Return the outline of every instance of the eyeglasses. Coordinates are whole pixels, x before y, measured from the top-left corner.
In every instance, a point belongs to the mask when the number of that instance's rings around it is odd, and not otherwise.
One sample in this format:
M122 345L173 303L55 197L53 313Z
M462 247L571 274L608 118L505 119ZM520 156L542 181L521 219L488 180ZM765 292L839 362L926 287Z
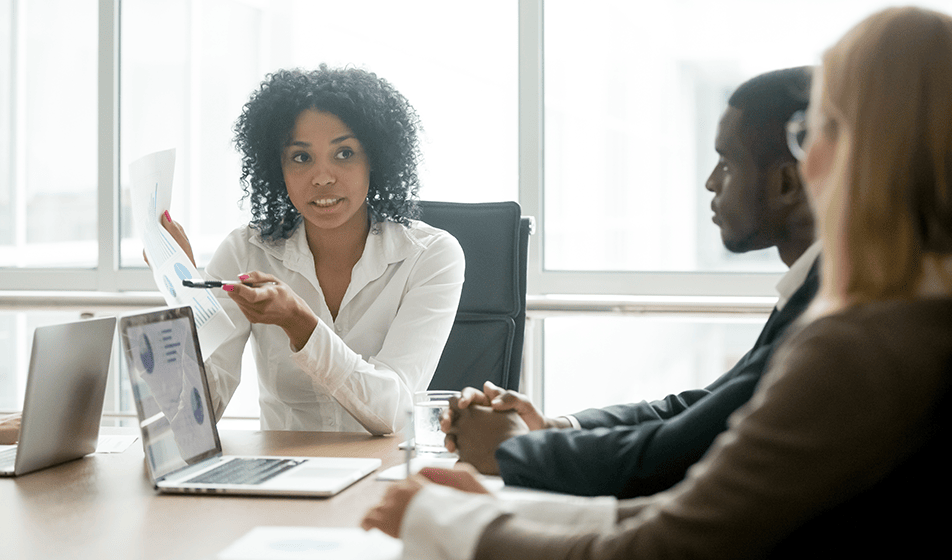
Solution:
M806 157L805 144L807 133L806 114L804 110L799 110L794 113L786 124L787 140L788 147L791 153L797 161L803 161Z

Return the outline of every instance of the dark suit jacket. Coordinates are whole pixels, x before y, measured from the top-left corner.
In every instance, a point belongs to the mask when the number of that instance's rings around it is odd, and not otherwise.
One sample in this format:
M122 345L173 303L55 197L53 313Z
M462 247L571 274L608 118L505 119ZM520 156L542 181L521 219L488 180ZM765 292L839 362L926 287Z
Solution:
M500 445L495 454L502 477L506 484L587 496L610 495L625 498L647 495L666 489L683 479L687 469L701 458L718 434L726 430L728 416L748 401L787 329L806 309L819 288L819 259L813 265L804 283L780 311L775 309L768 319L753 348L730 370L704 389L691 390L656 401L585 410L574 415L583 429L537 431L510 439Z

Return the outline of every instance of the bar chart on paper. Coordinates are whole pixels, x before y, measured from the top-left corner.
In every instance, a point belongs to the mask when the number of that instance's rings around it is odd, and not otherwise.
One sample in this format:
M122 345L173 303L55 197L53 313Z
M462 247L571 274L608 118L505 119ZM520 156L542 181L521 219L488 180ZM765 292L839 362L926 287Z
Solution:
M157 220L149 220L147 219L143 225L148 230L153 230L152 234L144 235L142 241L147 254L151 257L155 257L155 263L164 263L175 256L178 247L170 237L160 235L158 230L163 228ZM159 187L158 181L153 183L152 193L149 198L149 206L146 216L154 216L160 214L157 205L157 199Z
M222 308L218 301L206 291L201 298L193 298L191 305L197 326L207 323L214 317L215 313L219 312Z
M208 290L188 288L182 285L182 280L201 276L189 258L171 235L161 224L161 220L170 203L175 154L174 149L147 155L133 162L130 167L133 214L142 232L142 244L151 265L156 285L169 306L191 306L203 352L209 356L233 330L234 326L217 299Z

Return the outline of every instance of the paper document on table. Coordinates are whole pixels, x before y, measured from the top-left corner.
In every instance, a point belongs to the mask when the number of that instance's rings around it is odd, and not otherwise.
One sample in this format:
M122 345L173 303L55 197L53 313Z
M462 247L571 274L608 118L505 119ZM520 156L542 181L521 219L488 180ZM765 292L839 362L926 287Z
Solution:
M261 526L253 529L220 553L217 558L222 560L397 560L402 556L402 542L392 538L377 530L369 531L353 528L279 527Z
M210 356L232 331L235 327L215 297L206 289L187 288L182 285L182 279L202 278L185 253L160 223L160 219L170 206L175 156L175 150L171 149L146 155L132 163L130 167L133 218L141 230L143 247L152 269L156 285L169 306L178 307L187 305L192 308L203 356Z
M97 447L95 452L100 454L113 453L122 453L138 439L138 436L130 435L112 435L100 434L98 441Z
M457 456L448 453L441 457L437 456L417 457L412 458L409 462L409 469L407 468L408 463L402 463L378 473L377 480L402 480L406 478L408 470L411 475L415 474L425 467L453 468L458 460Z

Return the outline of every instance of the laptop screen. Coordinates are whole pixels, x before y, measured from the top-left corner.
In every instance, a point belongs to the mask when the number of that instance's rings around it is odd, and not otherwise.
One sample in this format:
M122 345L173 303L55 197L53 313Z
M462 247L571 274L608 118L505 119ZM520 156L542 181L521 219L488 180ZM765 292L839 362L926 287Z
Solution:
M155 480L187 465L193 464L220 453L221 447L210 404L210 398L193 317L189 306L122 317L120 321L120 336L133 393L147 462Z

